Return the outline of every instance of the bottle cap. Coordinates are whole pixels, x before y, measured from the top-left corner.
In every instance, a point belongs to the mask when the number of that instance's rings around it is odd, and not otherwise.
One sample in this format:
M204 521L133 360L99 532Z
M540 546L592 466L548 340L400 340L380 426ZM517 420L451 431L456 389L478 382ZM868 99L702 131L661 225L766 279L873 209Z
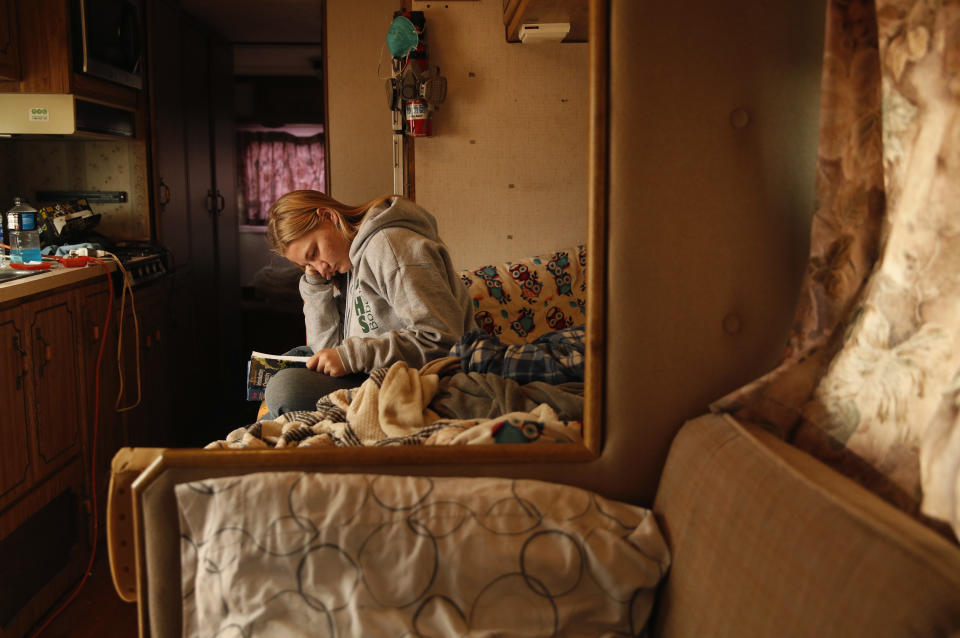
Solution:
M14 197L14 206L7 211L7 214L14 213L37 213L36 209L29 205L24 198L17 196L19 197Z

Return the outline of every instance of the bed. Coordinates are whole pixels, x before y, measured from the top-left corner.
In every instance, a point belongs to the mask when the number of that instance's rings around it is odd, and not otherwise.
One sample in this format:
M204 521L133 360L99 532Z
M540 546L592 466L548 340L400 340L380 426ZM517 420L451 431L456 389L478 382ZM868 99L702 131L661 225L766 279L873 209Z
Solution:
M581 245L524 259L466 269L459 274L472 299L476 330L461 337L447 356L416 370L402 361L376 371L359 387L340 390L319 399L316 410L293 412L237 428L205 447L209 449L258 449L325 446L340 447L399 445L467 445L509 443L582 443L586 301L586 248Z

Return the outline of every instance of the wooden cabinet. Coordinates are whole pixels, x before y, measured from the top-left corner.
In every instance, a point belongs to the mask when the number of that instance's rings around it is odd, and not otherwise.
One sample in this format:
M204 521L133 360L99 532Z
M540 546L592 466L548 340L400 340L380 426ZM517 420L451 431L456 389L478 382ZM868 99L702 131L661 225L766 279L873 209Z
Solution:
M4 411L3 427L0 427L0 453L2 460L0 467L0 510L26 491L32 483L32 459L30 429L27 418L30 407L29 366L26 350L27 335L19 307L0 312L0 398Z
M570 31L563 41L568 42L586 42L588 38L589 5L587 0L504 0L504 11L503 16L507 42L519 42L519 33L521 25L531 23L570 23Z
M125 379L122 403L131 409L124 411L125 443L134 446L167 446L176 444L177 435L172 418L170 368L166 342L170 337L168 281L138 291L136 306L137 318L136 325L129 309L125 314L123 329L124 333L124 359Z
M17 29L13 27L16 23L16 9L14 0L0 0L0 80L19 81L20 77L19 46Z
M73 55L71 5L76 0L0 0L0 88L0 92L45 93L73 94L77 98L78 110L82 108L86 114L92 109L100 112L112 109L109 117L133 124L138 137L142 137L145 120L145 100L142 91L77 71Z
M185 402L196 407L199 417L207 420L232 411L223 407L243 403L242 388L231 380L241 381L244 358L240 348L240 291L238 259L238 225L236 199L236 149L233 111L232 58L230 47L205 26L181 12L175 4L162 0L154 1L149 15L150 49L149 69L152 89L151 153L155 159L154 195L158 241L171 251L176 268L189 269L193 297L204 301L195 305L191 321L196 328L196 342L203 347L202 360L210 380L202 393L189 394L196 388L185 387ZM201 363L198 352L197 360L184 366Z
M99 101L132 109L137 108L140 92L135 89L84 75L75 71L71 43L72 39L71 28L70 0L6 0L15 4L16 24L21 72L18 86L3 86L1 90L34 93L72 93Z
M36 480L41 480L82 450L82 407L79 382L82 372L76 346L76 306L72 295L65 294L43 298L23 305L22 309L28 344L27 353L32 381L31 416L30 422L36 438Z
M4 567L3 595L0 600L0 636L19 636L43 614L45 610L74 583L83 569L90 538L83 524L87 488L81 458L86 448L82 359L76 346L79 326L76 296L71 289L38 296L23 303L7 303L0 310L0 350L3 366L0 370L0 394L3 398L4 415L0 427L0 562Z
M79 303L78 349L82 358L87 439L86 467L89 475L91 461L96 467L96 486L98 503L101 514L101 530L103 526L106 502L110 463L114 454L124 443L121 415L114 408L119 389L119 375L117 369L118 318L117 303L110 303L108 286L105 282L86 286L77 292ZM104 324L109 309L111 313L109 325ZM102 335L105 326L107 331L105 340Z
M0 394L4 402L4 426L0 431L2 466L0 470L0 507L14 499L35 483L41 481L80 453L83 445L83 414L78 379L82 370L75 346L76 338L75 304L71 295L57 295L36 300L0 311L0 350L3 354L0 372Z
M140 327L139 339L134 339L129 305L123 329L130 337L124 344L127 365L123 377L125 402L136 398L136 372L131 363L139 352L141 400L135 409L118 414L115 407L121 379L117 364L119 296L111 303L107 280L100 275L75 285L4 302L0 307L0 398L5 412L0 422L0 562L5 568L0 588L0 637L20 636L43 615L58 598L75 585L87 559L94 524L90 517L93 489L98 497L99 533L103 535L110 461L121 445L174 444L182 434L172 416L179 402L180 387L172 372L178 348L186 347L188 334L174 335L177 329L189 334L189 325L173 321L179 314L171 303L176 277L165 277L134 291ZM103 331L109 308L110 322L105 339ZM202 388L202 377L197 376L193 385Z
M194 242L190 226L192 200L188 199L187 186L187 167L185 147L188 136L184 126L187 102L185 98L183 70L186 66L181 56L180 12L178 8L162 0L156 0L152 5L148 29L150 35L149 64L151 71L151 150L154 160L154 187L152 191L158 238L169 252L174 270L192 261L191 248ZM199 217L206 212L202 207L194 213Z

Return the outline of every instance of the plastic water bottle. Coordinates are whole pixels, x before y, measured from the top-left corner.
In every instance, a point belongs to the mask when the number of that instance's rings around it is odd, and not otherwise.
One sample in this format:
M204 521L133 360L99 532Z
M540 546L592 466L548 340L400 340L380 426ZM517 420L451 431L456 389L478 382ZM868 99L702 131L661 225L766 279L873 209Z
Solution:
M14 197L14 207L6 212L8 239L10 247L10 259L12 263L40 263L42 259L40 248L40 239L39 232L36 227L36 215L37 211L19 197Z

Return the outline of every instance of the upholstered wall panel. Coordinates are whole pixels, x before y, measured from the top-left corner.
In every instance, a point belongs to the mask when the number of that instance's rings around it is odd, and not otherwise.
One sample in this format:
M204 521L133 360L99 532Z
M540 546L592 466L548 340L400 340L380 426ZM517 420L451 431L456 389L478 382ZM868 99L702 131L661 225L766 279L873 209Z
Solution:
M789 327L805 262L814 193L818 103L824 3L654 3L617 0L611 3L611 65L609 201L608 306L606 310L605 460L633 477L623 495L645 501L651 497L672 436L683 419L706 411L708 402L769 369L775 363Z

